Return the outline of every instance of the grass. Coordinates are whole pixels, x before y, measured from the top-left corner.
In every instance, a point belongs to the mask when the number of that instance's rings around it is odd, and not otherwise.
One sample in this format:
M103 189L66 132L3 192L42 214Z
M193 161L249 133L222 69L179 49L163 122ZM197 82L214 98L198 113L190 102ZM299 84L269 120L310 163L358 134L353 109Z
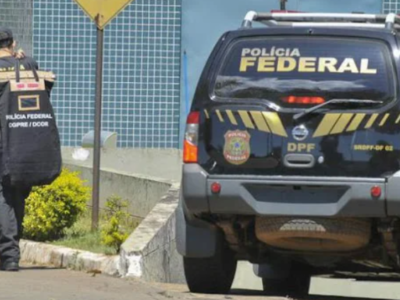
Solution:
M89 208L77 221L71 228L66 230L66 235L62 239L55 241L51 242L51 244L56 245L63 246L76 249L89 251L91 252L109 255L113 255L117 254L116 249L101 244L101 236L100 231L92 232L91 229L91 212ZM100 218L99 226L100 230L104 224L103 218ZM132 232L137 225L132 225L130 229Z

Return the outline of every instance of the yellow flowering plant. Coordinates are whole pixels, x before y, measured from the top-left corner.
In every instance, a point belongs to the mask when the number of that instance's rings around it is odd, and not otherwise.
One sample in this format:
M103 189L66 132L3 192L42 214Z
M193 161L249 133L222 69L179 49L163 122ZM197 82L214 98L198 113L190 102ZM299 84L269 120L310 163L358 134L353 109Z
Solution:
M86 210L88 202L90 198L90 189L84 185L84 181L79 178L79 173L63 169L61 175L50 185L38 187L34 187L30 195L26 201L26 215L23 223L24 229L24 238L31 239L37 241L46 241L58 239L64 236L65 229L70 228L76 221L79 216Z

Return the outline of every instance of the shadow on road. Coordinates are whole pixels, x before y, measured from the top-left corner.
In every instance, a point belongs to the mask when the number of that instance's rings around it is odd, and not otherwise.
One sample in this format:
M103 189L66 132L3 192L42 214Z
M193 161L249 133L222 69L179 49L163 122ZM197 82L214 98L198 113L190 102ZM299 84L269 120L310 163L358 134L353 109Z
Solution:
M183 299L210 300L220 300L224 299L239 300L267 300L271 299L276 300L364 300L366 299L358 298L343 297L329 296L305 295L271 295L265 296L261 291L240 289L236 289L231 291L231 293L227 295L203 295L197 294L195 298L190 298L190 292L182 293L187 296ZM368 300L374 300L373 298Z
M327 281L312 283L315 284L310 290L310 292L324 294L329 296L290 293L288 290L286 295L265 295L261 290L239 289L232 289L228 295L193 294L189 292L186 285L162 285L166 298L174 299L197 300L223 300L227 299L234 300L325 300L357 300L400 299L399 295L400 285L400 273L381 272L379 273L373 272L339 272L335 274L323 274L313 277L327 279ZM366 298L373 297L379 294L380 298ZM393 297L389 297L388 290ZM334 280L334 282L328 280L330 279Z
M230 295L241 296L245 295L246 296L263 296L263 293L260 291L254 290L236 289L232 289Z
M397 290L400 282L400 274L392 272L358 272L341 272L343 273L329 274L320 276L329 280L340 280L333 285L332 282L327 281L318 289L324 293L325 295L327 291L338 296L325 296L305 294L298 294L287 291L287 293L282 295L271 295L265 296L262 291L255 290L233 289L228 297L232 299L273 299L316 300L366 300L367 296L377 295L377 293L371 293L370 289L388 289L393 290L393 295L396 295L395 299L399 299ZM350 290L357 291L356 294L349 293L347 298L346 293L344 295L344 291L352 291ZM368 298L369 299L389 299L387 294L382 298ZM352 287L349 289L349 283ZM343 294L343 296L338 295Z
M241 297L245 297L249 300L256 296L258 300L260 296L261 297L266 300L271 299L278 300L282 299L299 300L365 300L367 299L359 298L344 297L330 296L308 295L301 294L303 295L296 294L284 295L271 295L265 296L262 291L250 290L240 289L236 289L232 290L230 294L225 296L226 297L222 299L228 299L239 300L243 298ZM368 300L374 300L373 298Z

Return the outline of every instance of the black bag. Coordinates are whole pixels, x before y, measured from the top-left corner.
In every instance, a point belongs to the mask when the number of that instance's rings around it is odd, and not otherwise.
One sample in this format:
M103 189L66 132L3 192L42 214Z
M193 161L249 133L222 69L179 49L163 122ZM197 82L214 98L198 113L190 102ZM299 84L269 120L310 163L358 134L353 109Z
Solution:
M37 71L33 68L29 71L20 71L20 64L17 59L16 72L0 73L0 115L1 137L1 169L2 181L12 186L21 186L28 187L46 185L51 183L60 175L62 166L60 140L53 108L50 101L50 93L55 81L55 77L52 73Z

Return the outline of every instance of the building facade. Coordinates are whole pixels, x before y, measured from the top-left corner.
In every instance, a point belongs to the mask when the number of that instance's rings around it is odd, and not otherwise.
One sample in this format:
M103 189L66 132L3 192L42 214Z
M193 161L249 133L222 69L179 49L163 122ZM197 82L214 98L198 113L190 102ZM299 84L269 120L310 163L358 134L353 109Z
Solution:
M118 146L141 148L180 148L187 110L203 66L215 42L223 32L238 27L247 10L268 11L279 8L279 0L135 0L106 28L104 48L103 103L102 130L118 132ZM37 59L41 68L54 71L58 78L52 97L64 146L80 146L84 134L93 129L95 88L96 52L96 29L94 25L73 0L0 0L0 25L11 27L14 31L20 46L28 53ZM315 12L343 12L362 11L368 13L400 12L400 0L359 0L355 1L341 0L288 0L287 9Z

